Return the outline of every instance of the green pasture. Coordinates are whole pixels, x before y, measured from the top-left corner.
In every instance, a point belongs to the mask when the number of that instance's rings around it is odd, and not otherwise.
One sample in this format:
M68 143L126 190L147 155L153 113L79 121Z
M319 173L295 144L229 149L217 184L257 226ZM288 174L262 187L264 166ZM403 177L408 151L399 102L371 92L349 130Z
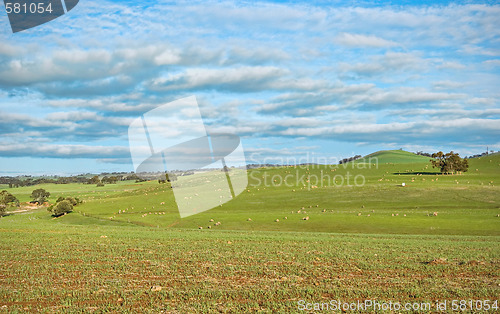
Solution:
M129 181L98 187L94 185L78 184L57 185L51 184L36 186L50 191L52 201L61 196L76 196L85 201L70 215L80 215L93 218L160 228L207 228L227 230L252 230L351 233L410 234L500 235L500 189L498 184L500 179L500 154L470 160L470 168L468 172L452 175L444 175L431 167L430 162L409 162L415 155L419 161L423 157L400 151L384 151L379 154L371 154L369 163L354 162L341 165L314 165L273 168L262 168L249 170L249 186L233 200L211 210L186 218L180 219L170 185L154 181L138 183ZM28 201L33 187L7 189L22 201ZM392 162L375 162L378 157ZM393 162L401 157L402 163ZM217 227L214 222L222 222Z
M42 210L23 214L7 216L0 219L0 232L3 240L0 244L0 311L9 312L166 312L170 313L203 312L298 312L298 301L315 302L374 300L381 302L428 302L434 306L435 300L498 300L500 285L498 236L352 234L313 232L198 230L154 228L122 223L70 214L62 218L52 219Z
M435 310L435 300L491 300L498 303L500 288L500 189L500 155L493 155L470 160L470 170L464 174L442 175L426 159L399 150L370 155L369 163L359 161L337 166L317 165L249 170L249 186L233 200L203 213L180 219L170 185L154 181L138 183L127 181L100 187L85 184L43 185L7 189L22 202L29 202L32 189L43 188L51 193L49 201L53 202L60 196L73 196L84 200L69 214L54 219L44 208L7 214L0 218L0 312L159 312L176 313L199 312L299 312L298 301L316 302L371 300L382 302L429 302Z

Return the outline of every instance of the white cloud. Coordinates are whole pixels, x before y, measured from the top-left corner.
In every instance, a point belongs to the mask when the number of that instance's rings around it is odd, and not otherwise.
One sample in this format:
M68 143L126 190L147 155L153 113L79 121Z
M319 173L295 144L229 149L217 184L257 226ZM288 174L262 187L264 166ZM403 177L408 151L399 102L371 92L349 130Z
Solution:
M237 66L239 67L221 68L189 68L181 73L172 74L152 80L148 86L153 90L161 90L165 91L176 90L209 89L238 92L247 92L274 89L307 90L314 89L326 83L309 78L293 79L289 79L290 71L283 68L272 66Z
M286 139L304 137L311 141L321 138L339 138L352 144L362 142L420 145L438 141L439 137L427 132L443 134L465 146L473 142L489 140L499 132L493 125L499 120L497 109L499 105L497 59L500 34L500 5L451 5L372 6L368 7L289 2L284 3L238 2L155 3L147 6L102 2L80 2L77 13L43 25L38 32L26 32L13 36L1 35L0 58L0 141L13 135L21 146L38 142L49 143L60 156L100 154L85 146L120 147L126 139L123 132L131 118L167 102L194 94L202 100L213 130L235 132L251 140L273 137ZM67 142L84 146L64 146ZM19 145L20 152L30 152Z
M391 47L397 45L395 42L388 40L372 35L353 34L347 33L342 33L337 36L335 41L340 44L352 47Z
M393 73L398 73L411 71L426 72L428 71L429 61L421 57L414 53L393 52L389 51L382 55L378 55L370 57L370 61L365 63L349 63L341 62L338 69L343 72L352 72L358 75L363 76L385 75L389 76Z
M485 65L494 67L496 66L500 66L500 59L493 59L491 60L487 60L482 62L485 64Z
M437 69L447 69L462 70L467 68L465 65L459 62L453 61L444 61L437 65Z
M465 53L473 55L497 56L500 56L500 49L495 49L487 48L479 46L471 45L464 45L462 51Z
M403 87L393 90L385 91L381 90L377 91L372 94L360 96L365 101L369 103L381 105L398 104L411 104L439 102L446 100L454 100L467 97L463 94L436 92L430 92L423 88L417 88Z
M434 89L442 90L451 89L459 89L464 87L468 85L468 83L452 81L448 80L445 80L441 81L437 81L432 83Z
M126 157L130 155L128 147L112 146L99 146L79 145L57 144L50 144L33 142L31 143L17 143L19 144L3 143L0 146L0 154L4 157L18 157L33 156L42 157L65 158L98 158L122 156Z

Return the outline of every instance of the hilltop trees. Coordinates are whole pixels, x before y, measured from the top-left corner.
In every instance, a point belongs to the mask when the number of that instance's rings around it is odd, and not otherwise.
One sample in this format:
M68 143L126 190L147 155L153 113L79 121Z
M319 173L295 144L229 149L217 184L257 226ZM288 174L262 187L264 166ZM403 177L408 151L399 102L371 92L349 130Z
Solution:
M101 179L100 181L99 176L96 175L91 178L87 180L89 181L86 183L91 184L97 184L101 183Z
M468 164L468 160L460 157L458 153L451 152L444 154L441 150L437 153L432 154L432 158L430 161L434 169L435 168L440 168L441 173L467 172L469 166Z
M35 190L34 190L31 195L31 198L34 200L32 201L39 203L37 204L42 204L48 200L46 199L50 196L50 192L48 192L45 190L40 188Z
M339 161L339 164L343 164L354 161L363 157L360 155L355 155L355 156L347 158L345 158Z
M105 184L116 184L119 179L117 176L109 176L111 177L104 176L101 180L102 183Z

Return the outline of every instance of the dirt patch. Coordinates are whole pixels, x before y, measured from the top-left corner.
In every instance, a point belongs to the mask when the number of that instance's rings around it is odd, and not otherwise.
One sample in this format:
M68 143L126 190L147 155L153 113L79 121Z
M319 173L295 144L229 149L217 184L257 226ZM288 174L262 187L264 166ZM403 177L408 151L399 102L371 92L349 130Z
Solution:
M14 209L16 210L7 211L6 214L13 214L20 213L24 213L39 209L48 207L49 205L48 203L44 203L43 205L32 204L32 203L27 202L25 203L21 203L19 207L20 208Z
M474 260L470 260L472 261L465 262L461 262L460 265L476 266L479 265L485 265L485 262L484 261Z
M447 260L444 258L437 258L439 259L435 259L431 261L425 262L424 262L425 264L436 265L443 265L448 264Z

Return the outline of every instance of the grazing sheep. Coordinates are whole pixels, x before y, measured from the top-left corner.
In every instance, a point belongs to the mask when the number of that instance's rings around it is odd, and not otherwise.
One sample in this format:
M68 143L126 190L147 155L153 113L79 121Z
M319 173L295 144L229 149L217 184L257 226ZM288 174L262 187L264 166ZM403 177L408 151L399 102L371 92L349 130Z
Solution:
M203 229L204 228L200 226L199 229Z
M323 209L322 212L326 212L326 209Z
M434 216L438 216L438 212L434 212L433 215Z
M360 216L363 214L359 213L356 215Z
M214 219L210 219L209 223L210 222L214 222Z
M279 222L279 219L276 219L275 222Z
M285 215L284 219L287 220L287 217Z
M250 218L248 218L247 221L252 221L252 219Z
M303 217L303 220L309 220L309 216L305 216L307 217Z

